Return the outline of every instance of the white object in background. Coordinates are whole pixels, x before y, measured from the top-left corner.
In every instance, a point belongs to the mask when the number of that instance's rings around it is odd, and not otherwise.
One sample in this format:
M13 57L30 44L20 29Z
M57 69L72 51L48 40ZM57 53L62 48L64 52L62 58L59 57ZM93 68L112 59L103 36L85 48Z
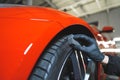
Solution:
M110 49L100 49L101 52L115 52L120 53L120 49L116 49L110 48L112 49L108 48Z

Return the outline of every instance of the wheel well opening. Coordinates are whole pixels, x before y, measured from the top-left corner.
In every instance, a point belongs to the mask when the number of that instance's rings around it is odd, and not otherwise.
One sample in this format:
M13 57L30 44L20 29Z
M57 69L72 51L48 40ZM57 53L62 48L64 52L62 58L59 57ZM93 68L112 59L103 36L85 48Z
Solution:
M94 37L92 33L89 31L91 30L89 30L85 27L81 25L74 25L70 26L61 31L61 32L57 34L53 40L54 41L64 36L71 34L84 34L90 37Z

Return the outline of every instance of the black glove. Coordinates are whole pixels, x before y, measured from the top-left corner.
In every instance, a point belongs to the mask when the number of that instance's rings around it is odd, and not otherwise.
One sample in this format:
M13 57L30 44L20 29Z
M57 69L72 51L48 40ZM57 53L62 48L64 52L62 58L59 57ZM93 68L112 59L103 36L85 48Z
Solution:
M82 34L77 34L79 35L71 35L71 37L69 39L69 44L75 49L81 51L87 55L89 57L95 61L97 61L101 62L104 58L104 54L103 54L100 52L96 42L95 39L94 39Z

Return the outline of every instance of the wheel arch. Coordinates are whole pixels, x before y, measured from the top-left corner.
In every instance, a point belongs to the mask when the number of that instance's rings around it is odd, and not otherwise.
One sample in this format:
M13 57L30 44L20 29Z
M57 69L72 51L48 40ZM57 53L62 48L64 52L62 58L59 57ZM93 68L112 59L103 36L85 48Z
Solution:
M82 25L71 25L67 27L58 33L52 40L52 41L49 42L53 42L62 37L70 34L84 34L90 37L95 38L92 32L86 27Z

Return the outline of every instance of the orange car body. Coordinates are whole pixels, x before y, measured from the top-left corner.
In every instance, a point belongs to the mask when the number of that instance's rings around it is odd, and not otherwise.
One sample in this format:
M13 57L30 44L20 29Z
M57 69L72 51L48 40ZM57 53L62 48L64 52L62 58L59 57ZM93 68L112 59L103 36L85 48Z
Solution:
M40 7L24 6L15 6L9 7L11 6L4 7L4 6L0 8L0 38L1 36L0 42L1 46L0 47L0 79L3 80L27 80L38 58L41 55L45 48L54 37L62 31L67 28L68 28L73 25L81 25L90 31L92 35L93 30L84 20L77 18L63 12L58 11L53 9Z

